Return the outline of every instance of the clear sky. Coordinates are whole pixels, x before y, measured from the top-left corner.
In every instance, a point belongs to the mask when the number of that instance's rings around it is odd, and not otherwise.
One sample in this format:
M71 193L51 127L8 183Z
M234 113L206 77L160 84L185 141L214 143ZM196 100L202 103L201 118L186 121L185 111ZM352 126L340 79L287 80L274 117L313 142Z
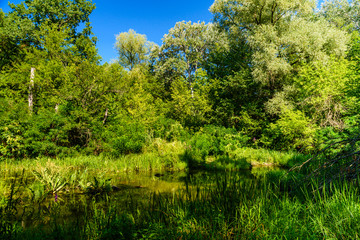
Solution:
M96 4L96 8L90 17L91 24L95 35L98 39L97 47L104 62L109 62L117 57L114 47L115 39L115 35L121 32L126 32L130 29L134 29L138 33L147 35L148 40L161 45L163 35L179 21L190 21L195 22L200 21L209 22L212 18L209 8L215 0L183 0L179 1L169 0L132 0L93 0L92 2ZM7 6L8 0L0 0L0 7L5 13L11 9ZM19 4L22 0L10 0L11 3Z

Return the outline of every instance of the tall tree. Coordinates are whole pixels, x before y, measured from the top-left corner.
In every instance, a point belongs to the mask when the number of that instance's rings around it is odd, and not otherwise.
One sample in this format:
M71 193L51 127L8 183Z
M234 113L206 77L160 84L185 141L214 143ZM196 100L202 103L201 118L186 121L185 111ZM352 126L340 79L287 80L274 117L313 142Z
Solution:
M313 10L315 6L314 1L304 0L298 0L294 1L286 0L276 0L272 1L266 0L216 0L210 9L214 14L215 22L228 32L244 36L246 40L244 44L249 44L252 51L252 71L254 79L267 85L274 89L282 86L281 80L285 77L297 70L297 66L302 63L318 60L326 60L332 54L339 56L343 56L346 50L348 38L345 32L329 25L326 21L313 19Z
M28 19L23 19L19 16L15 14L5 14L0 8L0 71L7 66L10 67L19 60L23 57L23 49L28 45L30 41L29 37L32 33L34 26L32 22Z
M145 62L149 59L149 55L152 48L155 44L151 42L147 41L146 35L139 34L131 29L127 32L119 33L116 37L115 49L117 49L119 57L119 64L125 68L132 70L135 66L141 64Z
M355 30L360 31L360 18L359 14L360 8L360 0L347 1L349 0L329 0L324 2L323 1L319 14L324 17L333 24L339 28L349 31L350 33Z
M41 45L40 40L42 36L40 31L42 27L47 26L60 31L65 28L69 30L68 40L71 40L71 44L76 45L78 50L78 53L84 57L98 62L98 58L94 52L89 53L89 52L86 48L89 43L96 44L96 38L92 36L91 28L89 20L89 16L95 8L95 4L88 0L28 0L18 4L10 4L11 11L5 15L5 19L9 19L10 25L16 31L12 34L16 34L19 30L21 34L16 35L14 43L19 46L35 46L40 49ZM78 27L82 24L84 25L83 29L80 32ZM5 29L9 29L8 25Z
M219 33L213 24L197 23L187 22L183 21L178 23L168 31L170 32L164 36L162 45L159 51L159 58L156 66L156 70L161 76L165 77L169 82L177 78L182 78L187 82L192 95L194 90L193 87L194 77L196 72L208 58L211 50L217 44L224 44L225 39L222 34Z

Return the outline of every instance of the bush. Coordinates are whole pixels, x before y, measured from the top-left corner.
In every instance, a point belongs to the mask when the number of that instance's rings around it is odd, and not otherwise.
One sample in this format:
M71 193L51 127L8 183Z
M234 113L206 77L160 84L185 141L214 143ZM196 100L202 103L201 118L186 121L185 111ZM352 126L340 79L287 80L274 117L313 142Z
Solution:
M310 120L300 111L294 111L288 110L280 114L280 118L275 123L271 123L269 127L265 131L265 133L261 141L267 146L273 149L278 150L292 150L304 148L305 149L310 150L313 146L316 129L310 122Z
M136 120L129 117L124 116L123 118L117 120L107 127L104 132L102 136L103 137L103 141L107 143L109 149L107 149L113 156L117 157L123 154L136 153L141 152L146 143L146 129L144 125L140 122Z
M20 109L17 113L13 113L5 112L0 118L0 156L8 158L20 158L27 157L34 158L40 156L48 156L53 157L58 156L64 153L67 154L74 151L71 149L82 148L87 144L89 136L89 129L86 128L84 124L79 124L70 117L66 116L50 111L45 110L39 111L30 115L25 109Z
M222 155L228 152L229 150L239 148L246 145L249 139L246 135L244 135L232 128L219 127L211 125L207 125L200 131L195 134L188 142L189 145L192 151L196 151L203 159L207 156L218 155Z
M157 121L150 126L152 130L152 137L155 138L161 138L170 141L183 140L187 138L189 134L178 121L169 118L161 117L157 120Z

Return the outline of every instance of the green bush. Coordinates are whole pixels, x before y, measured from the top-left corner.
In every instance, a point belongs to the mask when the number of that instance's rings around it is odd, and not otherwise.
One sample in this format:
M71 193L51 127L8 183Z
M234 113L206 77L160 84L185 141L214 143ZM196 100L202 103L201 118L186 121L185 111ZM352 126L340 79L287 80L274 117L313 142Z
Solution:
M124 116L124 117L113 122L106 127L104 132L102 136L103 137L103 141L107 143L108 149L105 150L109 151L113 156L117 157L123 154L136 153L141 152L146 143L146 139L147 133L145 126L140 121Z
M220 155L227 153L230 149L236 149L246 145L249 139L246 135L244 135L232 128L219 127L211 125L207 125L200 131L195 134L188 142L189 145L192 151L198 152L198 153L203 159L207 156Z
M280 118L275 123L271 123L267 129L266 129L262 139L261 140L265 145L273 149L278 150L292 150L307 149L309 150L313 148L314 140L316 129L310 122L310 120L300 111L296 111L288 110L280 114Z
M151 127L152 135L153 138L161 138L166 140L169 141L184 140L188 137L188 133L178 121L168 118L163 117L159 117L159 119L154 123L149 127Z

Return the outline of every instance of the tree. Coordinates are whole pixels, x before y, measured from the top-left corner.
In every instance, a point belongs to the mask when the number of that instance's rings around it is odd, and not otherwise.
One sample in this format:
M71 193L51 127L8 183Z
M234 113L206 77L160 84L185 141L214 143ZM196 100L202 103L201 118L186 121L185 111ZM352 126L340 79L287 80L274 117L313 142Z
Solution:
M332 54L338 57L344 57L347 49L348 36L345 32L331 26L325 21L311 21L301 18L294 18L292 21L280 26L268 25L262 25L255 29L253 35L249 37L249 43L254 51L252 56L253 70L252 72L255 79L256 80L269 85L272 88L283 85L282 81L285 77L297 72L301 64L317 61L327 62Z
M125 68L127 68L131 70L137 65L144 63L149 59L149 55L152 48L155 44L151 42L147 41L146 35L142 35L135 32L135 31L131 29L127 32L119 33L116 37L115 49L117 49L119 56L119 64Z
M155 68L159 75L166 78L168 82L178 78L181 78L186 81L190 90L192 95L194 94L193 84L196 71L201 67L202 63L207 61L211 49L217 44L225 44L223 35L219 33L213 24L195 23L182 21L175 24L175 26L168 31L170 32L163 37L163 44L159 50L159 58Z
M354 31L354 30L359 31L360 29L360 18L359 14L360 8L360 2L357 0L350 1L344 0L329 0L322 4L320 12L320 16L322 16L337 27L346 30L350 33Z
M28 45L29 39L29 35L31 35L34 26L32 22L28 19L22 19L19 15L13 14L7 15L0 10L0 70L4 69L6 66L10 67L19 60L23 58L23 49Z
M295 79L296 94L298 105L313 121L322 127L330 126L339 129L344 128L344 118L351 102L349 96L347 96L347 89L352 79L351 72L352 63L344 59L335 59L333 58L326 64L319 62L309 65L304 65Z
M272 89L281 88L283 84L282 80L291 74L296 72L298 67L301 63L319 60L327 60L330 55L344 56L347 46L348 37L345 32L333 27L324 20L316 20L313 16L314 2L305 0L288 1L290 0L277 0L273 1L263 0L238 0L234 1L226 0L216 0L211 7L211 11L215 14L215 22L229 34L242 35L246 39L245 44L249 45L252 52L252 59L251 63L253 76L255 80L267 85Z
M40 39L42 38L42 34L40 30L47 26L59 31L63 31L64 27L68 29L68 40L71 40L71 44L77 46L78 54L85 58L90 59L95 62L99 60L96 51L89 52L87 48L89 43L94 45L96 42L96 38L92 36L91 28L89 20L89 16L95 8L95 5L89 0L28 0L17 5L13 4L9 4L12 10L4 17L10 23L9 27L5 27L5 29L14 31L10 36L15 35L14 44L23 48L34 46L41 49ZM85 26L80 32L78 28L81 23Z
M51 24L56 25L59 30L63 27L68 27L70 30L70 36L75 40L83 35L88 37L91 33L89 31L89 17L92 12L95 8L95 4L88 0L37 0L39 1L32 0L28 0L17 5L13 4L10 4L11 10L10 15L14 14L24 19L28 19L35 24L35 29L39 29L41 25L47 24ZM80 24L84 24L87 26L80 32L76 29L78 28Z

